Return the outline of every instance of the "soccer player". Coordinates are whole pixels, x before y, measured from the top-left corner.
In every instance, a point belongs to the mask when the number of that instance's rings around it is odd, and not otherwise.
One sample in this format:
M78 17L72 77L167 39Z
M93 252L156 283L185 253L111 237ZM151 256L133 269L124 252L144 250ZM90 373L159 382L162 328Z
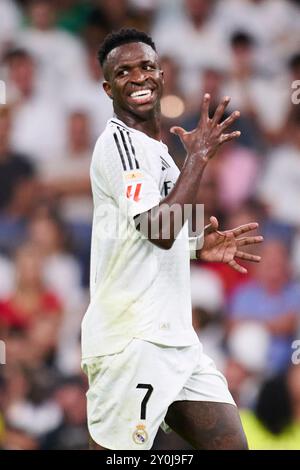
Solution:
M211 224L197 237L189 239L187 217L191 214L175 210L189 204L194 207L198 201L197 194L203 172L221 144L238 137L239 132L225 133L240 113L235 112L223 122L220 122L230 98L224 98L213 117L209 118L209 95L204 96L199 125L192 133L176 127L171 130L181 138L187 154L181 174L160 138L160 100L163 88L163 76L153 40L145 33L130 29L123 29L106 37L99 51L99 59L105 78L103 86L114 107L114 114L96 143L91 166L91 177L94 205L94 211L91 254L91 301L82 323L82 367L88 376L89 388L87 394L88 426L94 448L115 450L128 449L150 449L160 424L164 430L172 429L184 438L196 449L246 449L247 445L237 409L229 391L224 377L205 353L192 326L190 288L190 256L207 261L223 261L242 273L247 271L235 260L242 259L258 262L260 257L239 251L241 246L261 242L262 236L245 237L241 235L258 227L254 222L230 231L219 232L217 218L211 217Z

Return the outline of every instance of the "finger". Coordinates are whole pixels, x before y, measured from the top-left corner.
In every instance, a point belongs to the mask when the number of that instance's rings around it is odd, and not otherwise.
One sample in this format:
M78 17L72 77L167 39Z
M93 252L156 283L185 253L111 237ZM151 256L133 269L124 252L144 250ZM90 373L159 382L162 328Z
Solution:
M206 125L209 119L209 112L210 98L210 94L206 93L205 94L203 98L203 102L201 112L201 117L199 121L198 126Z
M174 126L170 128L170 133L177 135L181 138L183 135L187 133L187 131L181 127L177 126Z
M228 105L230 101L230 97L229 96L225 96L222 101L218 106L212 119L212 122L213 126L219 123L221 119L224 114L225 110Z
M240 117L240 113L239 111L235 111L226 119L221 123L220 124L220 128L221 132L223 132L231 125Z
M263 241L263 237L261 236L254 236L252 237L245 237L238 239L236 239L237 245L238 247L250 245L260 243Z
M236 261L232 260L228 263L230 267L231 267L235 270L243 274L247 274L247 269L237 263Z
M208 233L216 232L218 229L219 223L216 217L212 216L210 218L210 224L206 225L204 228L205 234L210 234Z
M254 255L247 253L239 251L237 251L235 255L235 258L237 258L253 262L260 262L261 260L261 256L255 255Z
M237 227L229 231L232 231L235 237L239 236L240 235L256 229L259 227L259 224L255 222L250 223L246 224Z
M232 140L236 138L240 137L241 133L240 131L235 131L229 134L221 134L219 141L221 144Z

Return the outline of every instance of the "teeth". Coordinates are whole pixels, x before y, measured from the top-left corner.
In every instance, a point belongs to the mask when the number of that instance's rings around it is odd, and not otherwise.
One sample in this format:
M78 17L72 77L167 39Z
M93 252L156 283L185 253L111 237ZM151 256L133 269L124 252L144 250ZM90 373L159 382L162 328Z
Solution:
M141 90L139 91L138 91L131 93L130 97L135 97L150 96L151 94L151 90Z

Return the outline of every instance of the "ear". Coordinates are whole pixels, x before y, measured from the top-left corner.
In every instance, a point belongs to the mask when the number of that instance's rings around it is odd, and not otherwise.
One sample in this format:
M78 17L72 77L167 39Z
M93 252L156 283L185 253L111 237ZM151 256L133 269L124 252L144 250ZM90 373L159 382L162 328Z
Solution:
M160 70L160 73L163 84L164 84L164 72L161 68Z
M104 81L103 84L103 88L106 93L110 99L113 99L113 97L110 83L108 81Z

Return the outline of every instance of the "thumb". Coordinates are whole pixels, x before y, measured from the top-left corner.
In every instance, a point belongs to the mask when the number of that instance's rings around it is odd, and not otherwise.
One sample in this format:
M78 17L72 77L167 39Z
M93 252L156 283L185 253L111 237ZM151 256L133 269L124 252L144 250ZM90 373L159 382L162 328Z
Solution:
M177 135L181 138L183 137L183 136L186 132L182 127L174 126L172 128L171 126L170 133Z
M216 217L212 216L210 218L211 225L214 230L218 230L219 224L219 223Z
M206 234L208 234L217 231L219 226L219 223L216 217L212 216L210 218L210 224L206 225L204 229Z

